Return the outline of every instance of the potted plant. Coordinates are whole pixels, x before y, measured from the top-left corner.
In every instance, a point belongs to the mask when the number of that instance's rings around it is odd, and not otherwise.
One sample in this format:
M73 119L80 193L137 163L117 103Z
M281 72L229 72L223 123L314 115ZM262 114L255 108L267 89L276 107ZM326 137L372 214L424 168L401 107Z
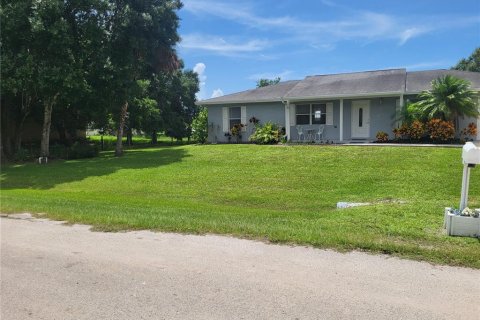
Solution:
M476 209L472 209L468 207L461 211L457 209L447 207L445 210L444 227L447 231L447 235L459 236L480 237L480 208Z
M241 141L242 137L241 134L242 130L245 126L246 125L239 123L241 124L236 124L232 127L230 131L231 135L232 136L236 138L236 141L237 143Z

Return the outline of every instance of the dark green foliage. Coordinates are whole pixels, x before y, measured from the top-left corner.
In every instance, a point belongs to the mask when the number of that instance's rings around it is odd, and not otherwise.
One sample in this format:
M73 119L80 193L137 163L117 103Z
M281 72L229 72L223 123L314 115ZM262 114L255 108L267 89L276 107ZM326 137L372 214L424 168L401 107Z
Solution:
M198 77L191 71L184 71L175 51L175 46L180 39L177 30L180 22L176 12L183 6L179 0L41 0L3 0L0 12L2 53L1 58L1 111L2 129L0 150L11 158L22 144L21 138L24 123L34 121L58 132L61 142L67 145L76 139L77 129L94 128L102 129L114 125L115 131L124 123L130 137L133 130L141 130L153 137L169 128L175 131L177 136L186 137L190 135L192 119L196 113L195 104L195 94L198 90ZM49 130L43 136L42 153L48 154Z
M208 111L206 108L202 108L197 114L192 123L192 136L194 140L195 141L199 143L204 143L207 141L208 135Z
M259 79L256 84L257 88L264 87L277 84L282 80L280 79L282 78L278 77L274 79Z
M24 148L19 148L15 154L14 153L13 160L16 162L24 162L29 160L33 158L29 150Z
M282 135L278 125L271 122L266 122L265 124L257 126L254 132L250 137L250 141L251 141L257 144L274 144L279 143Z
M168 136L176 139L180 139L190 137L191 133L191 125L194 117L198 111L195 102L195 95L199 88L198 75L191 71L177 70L176 72L156 74L151 83L149 94L151 98L158 102L158 106L159 114L158 118L149 118L146 126L138 129L143 130L153 137L156 132L165 132Z
M411 105L412 113L419 115L423 119L439 118L445 120L457 121L459 116L477 117L479 114L475 92L470 89L470 83L464 79L460 79L450 75L445 76L432 81L432 89L419 94L419 101Z
M465 71L480 72L480 47L475 49L473 53L467 58L466 59L462 59L451 69L461 70Z
M69 148L68 153L68 158L71 159L92 158L98 156L99 152L98 148L95 144L86 142L87 141L77 141Z
M68 155L68 147L62 144L56 143L50 146L50 156L55 159L67 159Z

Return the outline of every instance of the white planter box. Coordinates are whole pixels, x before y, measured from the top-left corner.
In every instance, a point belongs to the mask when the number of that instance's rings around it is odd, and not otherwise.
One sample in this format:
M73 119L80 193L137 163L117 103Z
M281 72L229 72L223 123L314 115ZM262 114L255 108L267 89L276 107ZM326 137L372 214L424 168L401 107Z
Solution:
M480 237L480 218L476 218L472 217L455 215L449 212L451 208L445 208L445 212L444 227L446 230L448 235L457 236Z

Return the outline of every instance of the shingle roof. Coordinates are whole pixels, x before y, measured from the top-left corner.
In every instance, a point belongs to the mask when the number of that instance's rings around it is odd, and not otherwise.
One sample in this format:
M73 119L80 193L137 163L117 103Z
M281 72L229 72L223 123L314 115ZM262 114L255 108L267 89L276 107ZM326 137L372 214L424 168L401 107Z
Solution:
M311 76L307 77L288 92L286 98L300 98L337 96L347 95L389 93L402 93L404 90L406 69L393 69L389 70L384 70L361 72Z
M476 72L472 72L453 70L448 70L443 69L439 70L433 70L423 71L407 72L406 85L406 93L418 93L422 91L431 89L431 84L432 80L439 78L448 74L453 76L467 80L471 83L471 88L475 90L480 90L480 73Z
M277 84L236 93L196 102L200 105L208 105L238 103L249 103L273 101L312 99L326 97L334 98L381 94L414 94L431 88L431 81L439 77L449 74L470 81L472 89L480 92L480 73L452 70L437 70L406 72L406 69L392 69L350 73L310 76L302 80L285 81Z
M292 88L301 81L297 80L293 80L291 81L287 81L281 82L277 84L258 88L240 92L219 97L200 101L196 104L212 104L235 103L254 102L277 101L281 101L288 91L292 89Z

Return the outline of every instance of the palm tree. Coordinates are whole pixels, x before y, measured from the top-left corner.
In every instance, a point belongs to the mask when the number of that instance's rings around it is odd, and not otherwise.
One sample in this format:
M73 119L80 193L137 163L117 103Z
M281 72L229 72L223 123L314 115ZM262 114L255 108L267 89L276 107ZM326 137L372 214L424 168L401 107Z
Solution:
M458 116L478 117L480 113L476 102L477 96L475 92L470 89L470 82L450 75L446 75L432 81L432 90L424 91L419 94L419 101L413 105L420 113L428 118L439 118L446 120L454 121L456 129L458 122Z

